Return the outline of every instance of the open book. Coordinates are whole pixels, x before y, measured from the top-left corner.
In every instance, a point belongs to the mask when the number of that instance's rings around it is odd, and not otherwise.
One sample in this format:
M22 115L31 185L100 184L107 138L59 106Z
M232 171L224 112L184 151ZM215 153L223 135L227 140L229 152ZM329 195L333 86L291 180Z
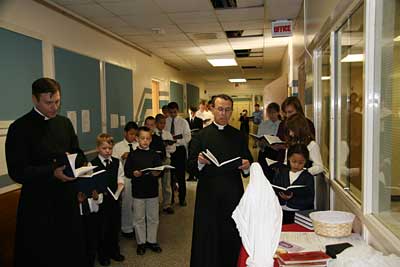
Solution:
M76 152L75 154L71 154L65 155L66 159L61 159L61 161L63 161L65 165L64 174L70 177L78 177L89 178L94 176L105 171L104 169L96 172L93 172L93 170L98 167L96 166L84 166L79 168L75 168L75 163L77 156Z
M214 155L207 149L206 150L206 151L201 152L206 158L218 167L220 167L229 163L237 161L238 167L242 165L241 157L237 157L220 163Z
M285 194L290 192L294 192L299 189L306 187L306 185L293 185L289 186L286 188L272 184L271 184L273 188L275 191L276 192L281 192L285 193Z
M163 140L164 145L172 145L176 143L178 141L174 140Z
M123 187L118 187L117 191L114 193L108 186L107 189L108 191L115 200L119 200L118 199L124 187L122 186Z
M281 140L278 136L268 135L258 135L250 133L251 136L259 140L265 140L269 145L278 144L285 144L285 142Z
M155 167L149 168L147 168L140 170L141 172L154 171L162 171L166 169L175 169L175 167L170 165L164 165Z

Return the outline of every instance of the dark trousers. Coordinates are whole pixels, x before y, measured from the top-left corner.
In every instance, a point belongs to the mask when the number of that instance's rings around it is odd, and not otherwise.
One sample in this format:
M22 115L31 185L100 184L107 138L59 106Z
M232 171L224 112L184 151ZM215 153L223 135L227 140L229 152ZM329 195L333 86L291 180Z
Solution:
M289 211L283 210L282 224L293 224L294 222L295 212L293 211Z
M119 233L121 226L121 206L120 201L115 200L108 194L104 196L103 202L100 206L99 212L101 217L101 238L99 244L98 252L99 256L99 260L111 259L109 258L120 254L119 239Z
M179 202L182 203L185 201L186 195L186 183L185 178L186 160L186 150L184 146L177 146L176 151L172 154L171 155L171 165L175 167L175 169L171 170L171 184L172 192L174 192L174 183L178 181L179 189ZM171 204L172 203L174 203L174 194L172 194Z
M82 216L83 221L84 233L86 252L86 257L88 262L87 266L90 267L94 267L95 265L95 261L99 243L99 241L101 234L100 230L101 222L100 217L98 213L91 213L86 215Z

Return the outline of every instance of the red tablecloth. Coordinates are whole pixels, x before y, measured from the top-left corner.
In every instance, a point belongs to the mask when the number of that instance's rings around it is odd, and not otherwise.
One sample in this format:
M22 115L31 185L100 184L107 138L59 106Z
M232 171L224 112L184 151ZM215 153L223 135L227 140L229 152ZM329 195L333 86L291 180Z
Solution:
M314 232L297 224L288 224L282 226L282 231L285 232ZM246 261L248 257L248 255L246 251L242 245L239 256L238 261L237 267L246 267ZM278 264L276 260L275 259L274 267L278 267Z

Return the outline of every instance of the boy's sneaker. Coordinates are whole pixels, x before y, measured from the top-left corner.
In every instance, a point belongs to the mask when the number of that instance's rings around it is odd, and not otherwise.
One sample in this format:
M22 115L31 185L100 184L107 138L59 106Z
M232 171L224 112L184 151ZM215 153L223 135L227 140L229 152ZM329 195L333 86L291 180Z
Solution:
M153 251L153 252L160 253L162 252L162 250L158 243L147 243L147 247Z
M146 251L146 245L144 244L139 244L137 247L137 255L144 255Z

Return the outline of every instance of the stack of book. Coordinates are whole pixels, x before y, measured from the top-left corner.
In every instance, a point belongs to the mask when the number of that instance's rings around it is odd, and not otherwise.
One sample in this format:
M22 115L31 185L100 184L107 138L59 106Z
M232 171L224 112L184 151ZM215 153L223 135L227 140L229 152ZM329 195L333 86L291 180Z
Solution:
M286 253L282 253L278 254L278 259L279 267L299 267L301 266L324 267L328 265L328 261L332 258L325 253L321 251L310 251L308 252L302 252Z
M294 222L297 224L302 226L310 230L314 230L312 221L309 215L310 213L316 211L314 210L305 210L303 211L296 211L295 214Z

